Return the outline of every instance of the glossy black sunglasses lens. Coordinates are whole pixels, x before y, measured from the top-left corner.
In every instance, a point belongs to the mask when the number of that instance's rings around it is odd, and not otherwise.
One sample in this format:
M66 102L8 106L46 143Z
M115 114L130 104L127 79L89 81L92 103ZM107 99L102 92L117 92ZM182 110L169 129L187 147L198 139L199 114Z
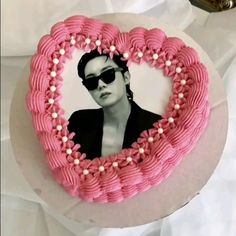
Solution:
M115 73L116 71L120 71L123 69L119 68L112 68L103 72L98 76L91 77L83 80L83 85L89 90L93 90L97 88L98 86L98 82L100 78L104 83L108 84L112 83L115 79Z

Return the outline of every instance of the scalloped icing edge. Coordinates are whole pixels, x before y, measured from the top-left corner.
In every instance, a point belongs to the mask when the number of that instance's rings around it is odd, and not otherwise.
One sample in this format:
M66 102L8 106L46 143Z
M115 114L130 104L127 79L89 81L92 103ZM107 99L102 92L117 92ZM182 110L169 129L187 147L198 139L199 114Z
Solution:
M50 34L43 36L39 42L37 52L31 59L30 88L26 98L28 108L32 114L33 124L42 145L45 151L48 164L57 182L61 184L70 195L77 196L86 201L99 203L120 202L159 184L170 175L181 161L194 147L206 127L210 111L208 99L208 74L206 68L200 61L197 53L194 49L187 46L181 39L174 37L167 37L163 31L156 28L148 30L139 26L127 32L120 32L116 26L83 16L73 16L52 26ZM162 120L153 124L153 128L141 133L136 142L129 149L124 149L118 154L91 160L86 159L86 154L79 152L80 145L73 142L73 133L69 133L67 129L68 121L63 117L64 111L60 104L61 95L60 88L63 84L62 72L66 61L71 59L74 49L84 50L86 52L97 50L101 53L106 53L112 58L114 54L121 54L128 64L145 62L158 69L162 69L165 76L170 77L173 81L171 97Z

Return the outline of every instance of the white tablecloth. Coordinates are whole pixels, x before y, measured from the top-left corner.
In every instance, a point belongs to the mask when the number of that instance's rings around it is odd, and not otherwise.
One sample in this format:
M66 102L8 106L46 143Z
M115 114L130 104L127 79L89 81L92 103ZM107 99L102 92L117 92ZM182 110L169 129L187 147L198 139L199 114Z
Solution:
M234 23L236 16L236 9L224 12L209 14L190 5L188 1L178 0L174 1L168 0L149 0L127 1L104 0L104 4L98 4L98 1L74 0L69 3L65 0L49 1L43 0L38 2L26 0L19 1L5 0L2 5L2 50L1 73L2 77L1 96L1 143L2 147L1 154L2 163L1 167L2 207L2 236L9 236L13 235L22 236L43 236L66 235L93 236L97 235L102 236L133 236L159 236L202 236L220 236L224 235L231 236L236 235L236 161L235 157L236 149L236 47L236 27ZM11 99L18 80L24 67L35 50L36 44L41 35L46 33L52 24L74 14L86 14L90 16L108 12L134 12L154 16L163 21L173 25L183 30L202 46L214 63L224 82L228 98L229 112L229 130L225 149L221 160L212 177L197 197L184 207L173 214L160 221L136 227L120 229L102 229L77 223L55 213L52 209L48 209L34 192L24 178L15 160L10 143L9 128L9 114Z

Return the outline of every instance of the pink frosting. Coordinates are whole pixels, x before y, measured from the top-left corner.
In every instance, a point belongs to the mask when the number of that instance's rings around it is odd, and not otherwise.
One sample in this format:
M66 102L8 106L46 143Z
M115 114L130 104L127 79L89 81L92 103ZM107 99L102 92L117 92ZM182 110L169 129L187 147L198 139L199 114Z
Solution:
M87 19L84 24L83 28L82 29L82 34L86 35L84 36L97 37L101 31L102 27L103 27L103 23L97 20L93 19Z
M121 186L120 179L119 179L117 174L115 170L111 171L109 171L106 173L107 174L101 175L100 180L101 188L105 190L106 192L110 192L118 190L120 190Z
M46 69L49 67L49 63L47 57L46 57L42 55L36 54L32 57L31 62L31 70L42 71L48 70Z
M130 39L129 34L130 33L126 32L124 33L119 33L116 38L115 40L115 44L117 48L120 53L129 52L129 51L131 47Z
M47 114L43 113L39 113L33 116L33 123L36 131L41 132L45 131L47 132L51 132L52 130L52 126L53 128L51 121L51 117Z
M32 112L39 113L43 113L45 111L45 107L44 98L45 96L43 92L35 90L34 90L30 92L29 92L27 96L27 101L28 109Z
M129 32L130 36L130 40L133 46L138 48L142 48L146 46L145 37L146 32L148 32L147 29L141 27L137 27L133 29Z
M54 40L50 35L46 35L42 37L39 42L38 46L38 50L39 54L41 54L47 57L51 56L54 51L55 51L56 47L56 41L54 41Z
M69 32L64 23L65 22L60 22L56 24L52 27L51 32L52 33L50 33L54 40L59 44L69 38Z
M38 45L38 51L31 60L30 87L26 100L28 108L32 113L33 124L46 153L48 165L53 171L54 177L71 196L77 196L86 201L101 203L122 201L159 184L170 175L186 154L192 150L206 127L210 111L208 99L208 74L204 65L200 63L199 57L194 49L186 46L182 40L174 37L167 37L163 31L159 29L148 30L139 26L128 32L120 32L117 26L82 16L74 16L52 26L50 35L43 36ZM134 62L139 64L145 61L155 68L163 70L164 75L169 76L173 81L173 93L170 98L163 119L153 124L153 128L143 132L130 148L123 150L118 154L107 157L97 158L91 161L86 159L86 155L79 152L80 145L72 141L74 134L70 134L67 128L68 122L64 117L64 112L60 105L62 95L60 89L63 83L62 74L66 60L71 58L74 46L87 52L96 49L100 52L107 53L111 58L115 55L122 54L122 60L126 60L128 65ZM60 55L60 49L64 49L66 54ZM71 44L71 39L75 39L75 46ZM91 39L90 43L85 42L86 38ZM100 41L101 45L95 44L96 40ZM59 63L52 62L56 57ZM173 118L173 122L169 122L169 118ZM178 97L181 92L184 97ZM124 56L124 52L129 53Z
M42 92L45 92L49 85L49 78L48 74L44 71L35 71L31 73L30 78L30 84L31 88Z
M185 46L184 42L180 39L175 37L171 37L167 38L164 42L162 46L163 50L168 54L173 56L174 55L178 53L178 51Z
M103 39L105 39L107 41L111 41L115 39L115 38L119 33L120 32L118 27L111 24L106 23L106 24L103 25L101 32Z
M190 65L188 68L188 73L191 78L195 80L194 81L205 84L206 83L208 83L208 74L206 68L203 64L199 63L195 63L197 64Z
M60 167L64 167L68 165L68 162L66 158L66 154L64 153L59 152L61 151L50 151L52 152L47 152L46 154L48 163L50 168L53 170Z
M178 60L186 66L190 66L190 65L198 62L199 60L198 54L197 53L193 48L187 47L183 47L178 53L178 55L176 57Z
M41 133L40 136L40 141L42 145L44 148L44 150L49 151L61 151L60 143L59 141L53 134Z
M87 17L83 16L73 16L68 18L64 21L64 22L69 32L70 33L74 33L74 32L78 33L81 32L82 29L84 24L85 20L88 19Z
M149 49L157 49L161 48L163 43L166 38L166 36L164 32L162 30L154 28L155 29L152 29L146 32L145 37L146 44Z
M141 173L139 168L138 168L134 165L130 165L125 168L119 170L118 174L120 179L123 186L130 185L134 185L138 183L142 182L142 173Z

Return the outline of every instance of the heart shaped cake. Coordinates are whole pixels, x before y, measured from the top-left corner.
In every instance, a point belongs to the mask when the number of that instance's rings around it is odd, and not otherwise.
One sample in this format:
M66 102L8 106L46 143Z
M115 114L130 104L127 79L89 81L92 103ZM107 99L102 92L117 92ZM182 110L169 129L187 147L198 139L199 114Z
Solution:
M202 64L196 51L192 48L187 46L181 39L174 37L169 37L159 28L146 29L142 27L134 28L128 32L121 32L117 26L91 18L83 16L74 16L54 25L51 30L50 34L43 36L39 42L37 52L31 59L30 87L27 97L27 105L32 115L33 124L45 152L47 162L55 178L70 195L78 197L86 201L102 203L122 201L159 184L171 174L181 161L195 146L206 127L209 115L208 88L208 75L206 67ZM158 70L162 70L166 79L171 81L172 89L164 114L159 115L141 108L133 100L133 95L129 85L130 79L129 67L132 63L141 66L145 63ZM84 87L101 108L81 110L74 112L69 119L65 119L65 111L61 104L63 83L68 83L61 75L69 60L73 60L73 54L76 49L84 53L77 65L78 74Z

